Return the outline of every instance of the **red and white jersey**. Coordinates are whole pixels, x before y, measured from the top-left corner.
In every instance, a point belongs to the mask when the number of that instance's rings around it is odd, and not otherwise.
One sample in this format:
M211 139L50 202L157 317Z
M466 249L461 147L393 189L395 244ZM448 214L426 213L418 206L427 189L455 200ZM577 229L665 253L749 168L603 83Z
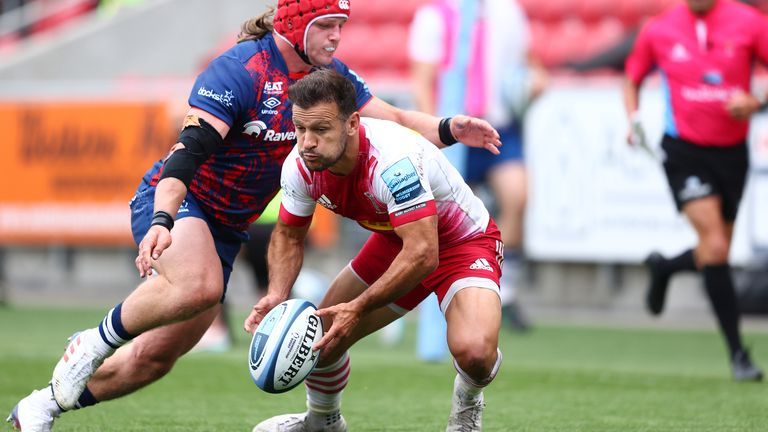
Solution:
M303 162L295 146L283 165L281 180L283 191L280 217L286 224L303 227L311 218L317 203L336 213L354 220L368 230L394 235L394 227L437 214L440 249L450 247L464 240L484 233L489 223L489 214L480 199L476 197L460 175L438 148L416 132L389 121L361 118L359 157L353 172L345 176L336 175L327 170L316 172L310 171Z

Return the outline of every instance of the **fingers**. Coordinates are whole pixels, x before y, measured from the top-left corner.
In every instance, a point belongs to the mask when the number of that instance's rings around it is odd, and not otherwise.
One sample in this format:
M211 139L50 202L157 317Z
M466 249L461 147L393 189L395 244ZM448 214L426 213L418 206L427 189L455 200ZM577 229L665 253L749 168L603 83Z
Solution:
M244 321L244 330L249 333L254 333L259 324L263 318L263 316L261 313L254 310Z
M337 327L333 325L313 347L313 351L323 350L326 352L331 352L339 342Z

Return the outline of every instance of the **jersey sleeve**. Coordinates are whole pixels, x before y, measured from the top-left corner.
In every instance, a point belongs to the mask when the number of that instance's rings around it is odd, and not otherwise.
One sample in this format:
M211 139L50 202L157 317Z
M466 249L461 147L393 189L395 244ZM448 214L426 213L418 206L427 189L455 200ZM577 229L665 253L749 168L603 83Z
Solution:
M215 116L226 123L231 127L239 116L248 109L255 97L253 86L253 80L242 64L237 59L226 56L220 56L213 60L209 65L197 78L188 100L190 106L198 108Z
M437 214L434 197L426 174L423 170L423 166L418 161L423 160L414 154L409 154L384 167L373 179L373 187L379 199L387 205L390 221L394 228L425 217Z
M641 30L627 59L625 65L626 76L638 86L642 81L655 66L655 61L653 53L651 37L651 23L647 23Z
M300 158L294 149L285 161L282 169L281 178L282 198L279 216L282 221L288 225L295 226L303 226L310 222L314 213L316 203L309 194L308 182L311 181L304 169Z
M342 75L348 78L354 86L356 93L356 101L358 110L362 109L373 97L367 84L359 75L342 62L337 59L333 59L333 68Z

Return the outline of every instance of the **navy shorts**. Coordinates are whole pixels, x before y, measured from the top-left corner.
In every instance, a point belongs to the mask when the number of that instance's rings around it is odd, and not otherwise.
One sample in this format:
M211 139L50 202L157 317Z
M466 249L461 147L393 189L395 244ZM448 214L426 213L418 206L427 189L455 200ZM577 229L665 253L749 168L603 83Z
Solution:
M221 262L223 271L224 294L221 296L223 301L236 256L240 249L243 242L247 241L248 237L247 233L233 229L211 221L201 209L198 203L191 194L187 194L180 207L175 220L187 217L194 217L204 220L207 224L214 240L216 250ZM131 210L131 224L134 241L139 244L149 229L154 211L154 201L155 187L148 184L145 179L139 187L130 204Z
M489 171L499 164L511 161L522 161L523 157L522 130L515 122L512 125L502 128L497 129L500 135L500 139L503 145L499 149L501 155L494 155L485 149L472 147L467 149L465 180L469 183L475 183L484 182Z
M720 196L722 201L722 217L729 222L735 221L745 186L749 164L748 149L745 142L729 147L704 147L666 135L662 138L662 147L666 155L664 169L677 207L680 211L686 203L707 196Z

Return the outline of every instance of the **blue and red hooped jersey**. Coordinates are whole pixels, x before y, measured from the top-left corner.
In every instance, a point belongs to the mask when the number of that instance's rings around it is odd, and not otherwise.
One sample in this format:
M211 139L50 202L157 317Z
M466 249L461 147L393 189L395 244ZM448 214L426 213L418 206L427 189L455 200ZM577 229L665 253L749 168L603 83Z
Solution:
M234 229L245 230L261 213L280 188L281 165L297 141L292 119L292 109L287 92L288 86L301 77L291 75L270 33L260 39L239 43L212 61L204 72L198 76L189 98L189 104L216 116L231 127L221 146L199 168L190 185L189 189L208 216L217 222ZM335 59L330 67L350 79L356 89L358 110L373 98L364 81L340 61ZM152 186L158 182L161 168L157 163L151 170Z

